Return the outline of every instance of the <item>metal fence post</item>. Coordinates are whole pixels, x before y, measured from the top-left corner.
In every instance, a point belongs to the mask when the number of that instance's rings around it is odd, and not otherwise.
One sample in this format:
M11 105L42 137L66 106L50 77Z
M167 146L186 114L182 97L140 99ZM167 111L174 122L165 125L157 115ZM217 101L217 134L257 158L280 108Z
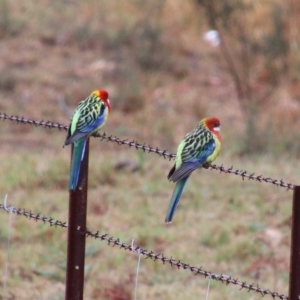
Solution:
M69 207L68 230L67 268L66 271L66 285L65 300L83 300L84 282L85 252L85 245L86 237L77 229L79 225L82 228L86 228L87 200L88 171L89 151L89 140L88 138L86 145L79 178L78 186L75 191L71 191L69 195Z
M292 217L291 240L290 268L289 291L289 300L300 299L300 186L295 186L294 189L293 200Z

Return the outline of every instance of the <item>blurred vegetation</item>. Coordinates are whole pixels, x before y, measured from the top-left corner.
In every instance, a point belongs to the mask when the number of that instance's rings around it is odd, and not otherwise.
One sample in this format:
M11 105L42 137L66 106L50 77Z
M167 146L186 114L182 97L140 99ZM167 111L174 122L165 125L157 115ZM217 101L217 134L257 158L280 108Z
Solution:
M265 117L270 108L277 105L275 95L289 76L291 80L299 75L290 72L288 67L291 48L288 33L288 26L290 22L290 17L288 10L290 4L279 2L268 2L268 6L260 7L269 13L264 15L263 21L268 20L267 24L260 23L259 19L255 20L260 4L241 0L229 1L223 1L195 0L200 7L200 10L204 9L207 22L210 27L219 32L220 42L220 50L222 58L226 64L227 71L235 85L236 95L245 119L246 125L243 145L239 151L244 154L270 151L278 143L275 132L282 123L276 124L270 115L267 122L272 120L273 131L268 128L264 129L259 126L261 118ZM287 136L283 138L293 140L293 135L298 133L294 132ZM292 150L289 148L281 147L281 151ZM266 139L267 134L270 138ZM297 145L297 153L299 149Z
M2 38L8 36L14 36L19 32L20 28L18 21L19 20L14 19L11 14L11 10L9 6L9 1L7 0L0 0L0 38Z
M69 105L73 106L96 86L107 86L112 95L114 107L126 114L140 114L150 110L149 106L155 105L157 109L156 115L167 112L170 129L177 123L177 115L194 115L194 121L209 114L217 114L225 124L229 124L234 114L234 124L241 124L235 138L228 132L235 154L253 154L269 152L278 155L288 150L299 154L299 145L289 146L298 136L299 118L285 116L298 115L300 96L298 80L300 64L299 55L299 4L289 1L285 2L279 1L251 2L244 0L190 0L184 5L179 2L134 0L129 2L88 0L83 3L68 1L54 2L45 10L39 2L33 0L20 4L1 0L0 37L7 46L2 51L3 61L0 66L0 94L17 99L24 98L36 101L40 89L47 88L49 102L54 103L66 95L74 99ZM220 44L216 47L210 45L200 37L208 30L215 30L219 32ZM278 137L278 133L285 126L286 135ZM181 116L182 123L189 131L194 125L185 124ZM167 144L174 142L175 136L170 136ZM16 44L22 44L22 53L19 48ZM281 118L293 121L280 122ZM24 87L33 91L25 92ZM48 60L43 60L45 52ZM7 102L4 108L11 106Z

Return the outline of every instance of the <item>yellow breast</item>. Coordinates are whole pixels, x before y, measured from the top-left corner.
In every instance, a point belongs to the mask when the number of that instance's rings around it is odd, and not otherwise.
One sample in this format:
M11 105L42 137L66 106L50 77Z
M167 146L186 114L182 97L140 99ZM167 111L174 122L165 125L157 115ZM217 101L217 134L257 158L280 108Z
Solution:
M216 159L220 152L221 148L221 144L218 138L214 135L213 135L215 143L216 143L216 147L213 153L207 158L206 162L209 163L213 162Z

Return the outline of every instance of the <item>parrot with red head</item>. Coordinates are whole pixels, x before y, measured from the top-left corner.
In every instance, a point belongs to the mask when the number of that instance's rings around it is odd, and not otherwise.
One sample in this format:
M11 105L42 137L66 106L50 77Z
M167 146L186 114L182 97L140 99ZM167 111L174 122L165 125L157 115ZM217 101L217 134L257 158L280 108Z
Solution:
M207 118L200 121L197 127L192 131L186 135L179 145L177 151L175 164L168 174L168 179L171 181L176 182L176 185L170 201L165 220L166 224L172 222L173 217L188 179L191 174L195 169L200 168L205 164L209 164L215 160L219 154L221 149L221 140L220 129L221 127L219 119L215 117Z
M67 135L64 145L74 144L72 155L69 184L69 191L74 191L77 187L79 182L81 163L82 162L87 139L93 134L97 132L105 123L108 117L108 115L111 109L111 105L108 96L108 92L104 90L95 90L84 100L78 103L78 105L71 119Z

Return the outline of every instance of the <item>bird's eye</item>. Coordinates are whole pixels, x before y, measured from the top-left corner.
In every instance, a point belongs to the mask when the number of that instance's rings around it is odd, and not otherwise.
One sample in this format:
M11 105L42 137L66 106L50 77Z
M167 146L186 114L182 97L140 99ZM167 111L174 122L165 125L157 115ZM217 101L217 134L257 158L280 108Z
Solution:
M214 123L214 127L219 127L219 124L218 123Z

